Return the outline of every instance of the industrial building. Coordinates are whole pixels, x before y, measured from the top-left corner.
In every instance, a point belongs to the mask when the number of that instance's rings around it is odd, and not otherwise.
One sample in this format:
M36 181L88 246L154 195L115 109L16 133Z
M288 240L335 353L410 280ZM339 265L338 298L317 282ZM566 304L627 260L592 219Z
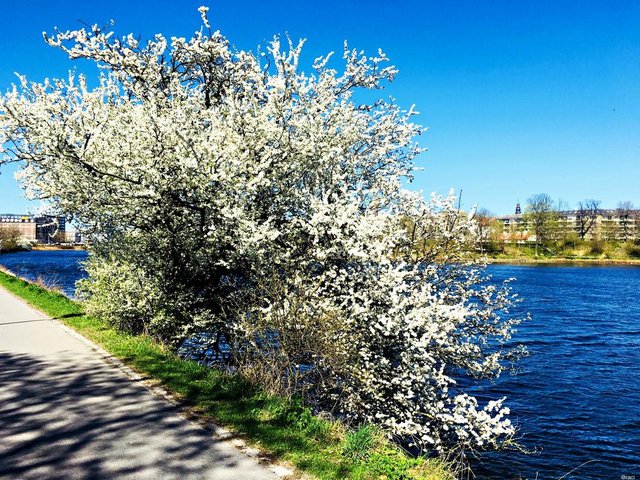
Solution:
M40 216L13 214L0 214L0 229L7 230L17 230L24 239L32 243L43 244L49 244L65 242L67 238L66 231L66 221L65 217L59 216Z

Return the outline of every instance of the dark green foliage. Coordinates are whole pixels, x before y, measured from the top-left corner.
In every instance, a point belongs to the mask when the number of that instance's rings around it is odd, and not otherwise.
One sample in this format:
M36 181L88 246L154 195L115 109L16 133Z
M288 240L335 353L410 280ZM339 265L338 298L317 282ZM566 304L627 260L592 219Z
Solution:
M342 452L343 456L348 459L367 460L370 456L380 437L380 433L378 429L371 425L364 425L357 430L347 434Z
M598 242L594 242L591 246L590 251L591 254L595 255L599 255L605 252L602 244Z
M634 244L630 244L626 246L626 252L629 257L633 258L640 259L640 245Z

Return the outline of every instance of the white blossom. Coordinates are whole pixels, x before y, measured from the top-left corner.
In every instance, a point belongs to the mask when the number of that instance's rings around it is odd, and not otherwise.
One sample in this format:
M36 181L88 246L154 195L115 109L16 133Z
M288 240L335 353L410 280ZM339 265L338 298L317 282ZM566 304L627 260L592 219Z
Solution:
M88 310L129 331L149 333L174 344L199 331L223 332L232 343L258 345L254 338L258 331L308 331L324 348L307 353L314 368L313 400L357 421L379 424L393 437L408 438L425 449L458 444L479 448L495 446L515 432L500 399L483 405L460 389L456 379L499 375L515 352L507 346L515 321L506 314L512 298L507 287L488 287L481 270L466 256L464 246L473 231L473 219L460 214L452 196L424 201L421 194L403 189L404 182L411 179L414 158L422 151L413 138L424 130L412 122L415 110L404 111L390 100L359 104L353 97L358 88L379 89L397 73L381 50L373 58L345 45L341 73L331 66L331 55L316 59L312 75L300 70L301 43L271 41L266 56L235 50L219 32L210 32L206 6L199 9L204 27L189 39L157 35L145 44L131 35L120 38L98 27L45 35L46 41L72 57L94 60L103 71L93 89L82 75L31 84L24 78L0 99L1 162L21 162L20 179L30 197L48 202L52 210L76 220L91 241L90 276L83 288Z

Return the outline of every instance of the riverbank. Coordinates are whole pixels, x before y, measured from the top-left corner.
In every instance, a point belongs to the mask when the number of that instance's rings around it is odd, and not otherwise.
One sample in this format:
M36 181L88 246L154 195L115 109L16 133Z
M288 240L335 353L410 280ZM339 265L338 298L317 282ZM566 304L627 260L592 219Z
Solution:
M31 251L49 251L70 250L83 251L87 248L83 245L55 245L35 244L33 245L29 245L29 248L19 247L8 249L0 249L0 254L4 254L17 253Z
M203 423L215 423L224 426L243 438L263 456L296 468L298 478L312 476L325 479L369 479L378 478L452 480L456 477L442 460L410 457L398 448L383 439L378 431L365 427L354 432L347 429L343 424L313 415L310 409L297 402L265 394L241 378L181 358L146 336L134 336L118 332L102 321L85 315L80 304L59 293L48 290L0 271L0 285L46 315L57 319L100 346L148 379L151 384L160 386L179 402L191 416Z
M578 241L573 244L555 244L536 247L530 244L525 245L505 244L493 244L491 248L484 251L484 256L492 263L517 264L529 264L533 263L548 264L638 265L640 265L640 245L630 242L619 242L595 240L591 241Z
M23 252L29 251L33 250L30 248L18 247L4 248L4 249L0 247L0 254L7 254Z
M35 244L32 248L33 250L40 251L65 250L86 250L85 245L52 245L40 244Z
M487 257L489 263L512 264L568 264L601 265L635 265L640 266L640 260L630 259L611 259L589 258L576 258L554 257L541 257L537 258L529 257Z

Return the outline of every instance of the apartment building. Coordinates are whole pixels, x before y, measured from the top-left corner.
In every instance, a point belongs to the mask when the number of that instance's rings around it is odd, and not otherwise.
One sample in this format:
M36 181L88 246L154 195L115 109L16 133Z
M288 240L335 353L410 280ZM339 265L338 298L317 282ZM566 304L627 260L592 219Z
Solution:
M600 209L594 217L578 210L570 210L554 212L554 227L558 235L562 233L572 232L580 235L584 233L585 239L619 240L624 241L640 237L640 210L634 210L623 214L615 209ZM502 226L501 240L509 242L519 242L535 241L535 236L530 230L526 214L523 214L518 203L514 214L497 217Z

